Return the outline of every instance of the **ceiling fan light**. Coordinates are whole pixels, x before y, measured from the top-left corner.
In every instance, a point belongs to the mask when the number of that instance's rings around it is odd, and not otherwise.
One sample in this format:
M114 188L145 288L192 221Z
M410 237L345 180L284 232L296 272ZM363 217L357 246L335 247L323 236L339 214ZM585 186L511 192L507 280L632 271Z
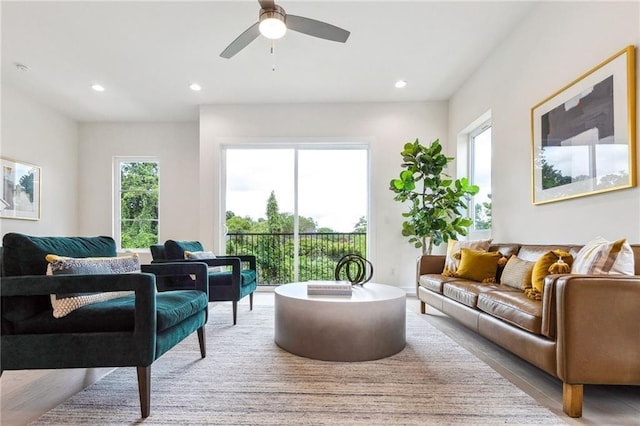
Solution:
M281 38L284 36L287 30L283 15L279 13L274 11L275 12L265 12L261 17L259 26L259 30L262 35L267 38L273 40Z

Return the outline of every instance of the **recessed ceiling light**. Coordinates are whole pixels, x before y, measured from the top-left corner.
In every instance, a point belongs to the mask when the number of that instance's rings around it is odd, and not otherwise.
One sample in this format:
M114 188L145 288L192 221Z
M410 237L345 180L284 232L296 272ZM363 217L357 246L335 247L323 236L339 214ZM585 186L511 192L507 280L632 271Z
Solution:
M105 89L102 85L98 84L92 84L91 88L95 91L100 92L104 92L105 90Z
M201 91L202 89L202 88L199 84L195 83L191 83L189 87L192 91Z
M398 88L404 88L407 84L408 83L404 80L399 80L395 83L395 87Z

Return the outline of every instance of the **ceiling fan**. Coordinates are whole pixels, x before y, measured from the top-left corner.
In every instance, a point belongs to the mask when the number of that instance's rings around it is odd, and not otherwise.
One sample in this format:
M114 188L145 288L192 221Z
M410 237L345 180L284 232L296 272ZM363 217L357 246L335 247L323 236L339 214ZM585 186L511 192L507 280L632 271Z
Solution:
M259 15L259 21L252 25L235 39L219 56L229 59L239 52L254 40L261 34L266 37L273 40L283 37L288 29L323 39L344 43L349 38L350 32L336 26L316 20L299 16L287 14L283 8L275 4L274 0L258 0L261 7Z

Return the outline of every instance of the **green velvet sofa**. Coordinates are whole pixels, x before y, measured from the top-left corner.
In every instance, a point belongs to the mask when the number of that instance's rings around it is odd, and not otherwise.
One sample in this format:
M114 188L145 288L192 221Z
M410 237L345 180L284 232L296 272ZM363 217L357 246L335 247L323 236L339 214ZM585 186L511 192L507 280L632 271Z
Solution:
M141 266L142 273L47 276L47 254L80 258L117 256L115 242L111 237L35 237L11 232L3 237L0 291L1 307L1 346L0 373L5 370L113 367L136 367L142 418L150 415L150 382L151 366L154 361L188 336L197 331L202 359L206 356L204 327L208 318L208 284L207 265L203 263L171 263ZM130 295L81 307L61 318L53 318L50 294L106 293L114 291L133 291ZM194 275L191 288L162 291L174 276Z

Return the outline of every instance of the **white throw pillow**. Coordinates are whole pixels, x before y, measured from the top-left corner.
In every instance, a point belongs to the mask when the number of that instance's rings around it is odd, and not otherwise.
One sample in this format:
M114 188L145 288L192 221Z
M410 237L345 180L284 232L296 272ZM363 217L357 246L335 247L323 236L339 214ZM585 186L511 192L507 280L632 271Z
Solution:
M583 246L576 256L572 266L571 273L576 274L589 274L634 275L634 255L631 247L625 238L612 242L600 237L598 237Z
M184 252L185 260L198 260L215 259L216 257L214 253L210 251L186 251Z

